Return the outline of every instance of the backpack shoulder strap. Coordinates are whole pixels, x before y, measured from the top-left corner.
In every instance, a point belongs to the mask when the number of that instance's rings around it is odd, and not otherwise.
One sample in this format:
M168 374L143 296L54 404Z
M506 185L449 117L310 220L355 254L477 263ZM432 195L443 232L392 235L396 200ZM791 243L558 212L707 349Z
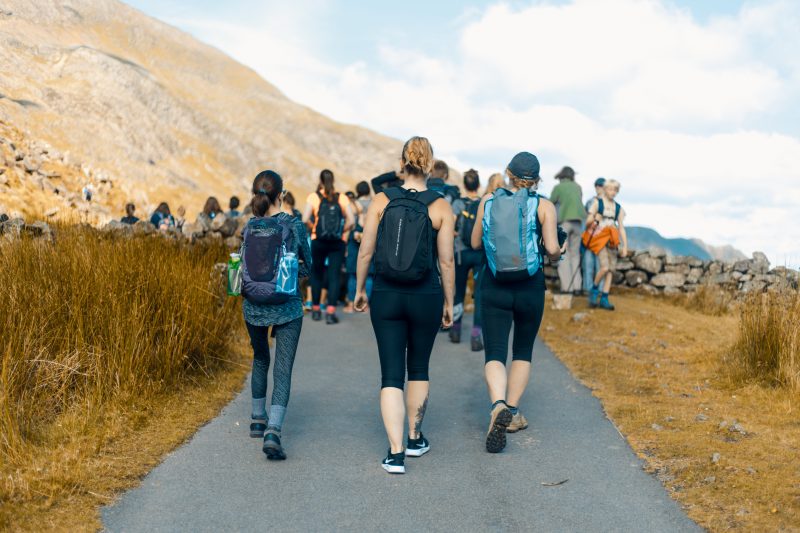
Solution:
M426 190L418 194L416 199L425 205L428 206L437 200L443 198L441 194L435 191L431 190Z
M387 187L382 192L388 197L390 201L405 197L404 191L398 187Z
M619 203L617 202L615 202L615 221L618 221L621 209L621 207Z
M602 217L604 212L604 199L599 197L597 200L598 200L598 209L597 213Z

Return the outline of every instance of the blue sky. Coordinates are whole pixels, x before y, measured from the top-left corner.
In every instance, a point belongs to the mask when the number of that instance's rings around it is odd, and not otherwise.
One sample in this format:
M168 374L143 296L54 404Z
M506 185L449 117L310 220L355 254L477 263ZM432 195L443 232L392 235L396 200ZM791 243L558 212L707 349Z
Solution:
M542 159L545 192L554 185L552 177L563 164L573 166L584 189L599 175L616 178L623 183L621 196L631 224L652 226L667 236L696 236L714 244L733 244L747 253L763 249L776 264L800 265L800 247L793 215L800 200L800 5L790 0L739 1L735 0L621 0L376 2L333 0L260 1L250 0L208 1L136 0L128 3L213 45L251 67L293 99L340 121L362 125L398 138L420 133L430 138L438 155L462 170L475 166L483 176L502 169L514 152L529 149Z

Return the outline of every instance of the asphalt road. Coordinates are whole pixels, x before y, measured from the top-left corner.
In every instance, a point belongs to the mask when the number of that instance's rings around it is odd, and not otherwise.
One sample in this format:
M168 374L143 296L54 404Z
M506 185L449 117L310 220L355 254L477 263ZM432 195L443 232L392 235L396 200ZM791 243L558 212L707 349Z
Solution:
M483 353L470 353L468 344L452 345L445 335L439 335L431 362L431 399L423 430L433 449L422 458L408 458L406 476L388 475L379 465L388 447L379 412L378 397L380 380L376 346L367 315L343 316L342 324L331 326L306 320L295 367L292 395L282 435L288 461L267 462L258 439L248 437L250 401L248 386L217 418L199 430L192 440L171 454L134 489L102 512L105 528L111 532L212 531L595 531L699 531L654 478L642 471L642 465L606 417L598 401L575 380L544 344L536 343L532 381L520 407L531 423L529 429L510 436L506 451L492 456L483 450L489 407L482 375ZM555 487L542 484L569 480Z

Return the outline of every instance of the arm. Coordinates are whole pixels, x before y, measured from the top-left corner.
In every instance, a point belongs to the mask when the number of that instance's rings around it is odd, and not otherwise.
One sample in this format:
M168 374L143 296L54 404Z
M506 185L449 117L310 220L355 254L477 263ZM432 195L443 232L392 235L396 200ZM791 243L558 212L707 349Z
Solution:
M377 195L371 203L367 212L358 255L357 270L356 298L354 304L355 310L362 311L365 309L367 302L365 291L367 277L376 246L377 232L380 220L381 213L387 202L387 197L382 193Z
M552 202L541 198L538 210L538 216L539 220L542 225L542 235L545 248L549 258L552 263L559 261L562 254L562 250L558 243L557 230L557 215L555 207Z
M622 248L620 252L620 257L627 257L628 253L628 241L626 231L624 224L625 215L624 211L620 213L618 221L618 227L620 235L621 244Z
M598 218L597 218L599 206L597 199L592 200L592 201L588 211L586 225L587 223L587 227L596 222Z
M444 295L444 306L442 324L445 328L452 326L453 318L454 291L455 281L454 248L455 221L452 215L452 208L443 200L437 200L434 205L438 204L438 210L441 214L441 224L437 238L437 245L438 259Z
M355 227L355 218L352 206L348 199L347 202L343 207L343 211L345 216L345 223L344 232L348 232Z
M299 278L305 278L309 277L310 271L312 264L310 249L306 229L304 225L300 220L296 220L295 227L296 238L298 239L298 259L301 263L299 270Z
M306 226L307 228L311 229L311 218L313 214L313 207L310 201L307 201L304 210L302 217L302 221Z
M483 221L486 201L492 196L490 195L485 195L480 202L478 209L471 239L472 248L478 250L482 249L483 225Z

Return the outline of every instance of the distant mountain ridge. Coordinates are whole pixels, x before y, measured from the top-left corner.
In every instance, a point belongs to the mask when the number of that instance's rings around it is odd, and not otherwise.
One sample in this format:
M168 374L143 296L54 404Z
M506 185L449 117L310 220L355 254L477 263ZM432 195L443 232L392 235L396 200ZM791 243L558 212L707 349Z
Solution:
M676 238L665 238L652 228L635 226L626 227L630 248L636 250L646 249L652 247L661 248L670 255L695 257L705 260L733 261L748 258L744 253L729 245L719 246L709 245L700 239Z

